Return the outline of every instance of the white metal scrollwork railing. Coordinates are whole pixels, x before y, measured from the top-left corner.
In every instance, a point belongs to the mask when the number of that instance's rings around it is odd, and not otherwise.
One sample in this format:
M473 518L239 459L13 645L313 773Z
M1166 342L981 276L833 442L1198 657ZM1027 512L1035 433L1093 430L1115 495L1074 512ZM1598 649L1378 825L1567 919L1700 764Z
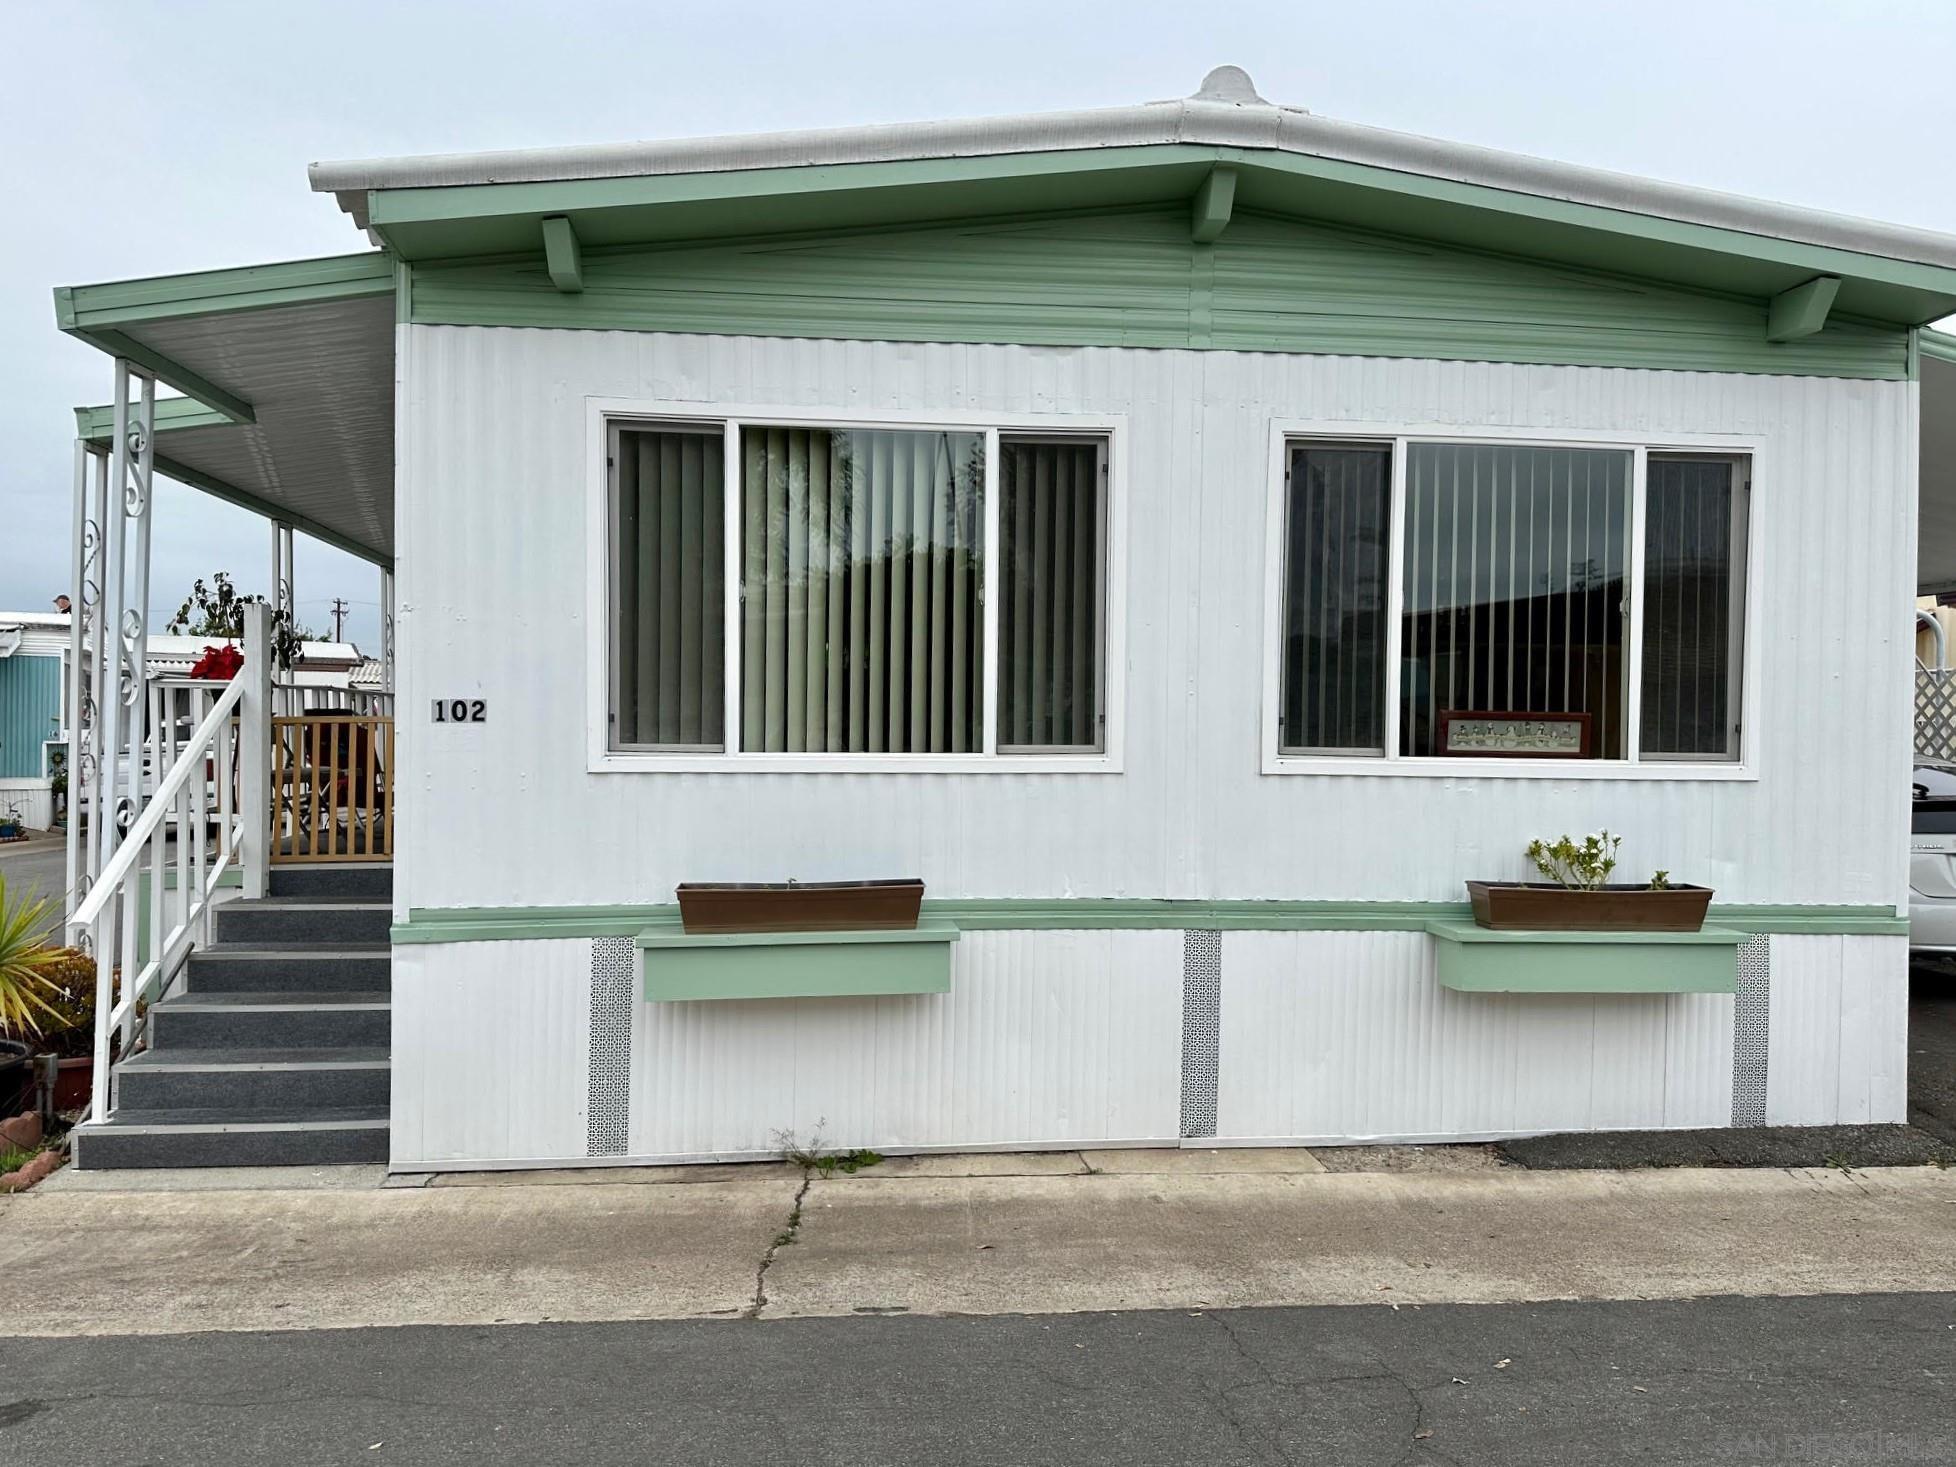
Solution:
M146 1004L161 999L182 970L193 945L208 932L212 901L226 871L241 862L245 838L238 797L240 707L248 682L243 674L226 683L179 684L154 690L150 701L154 782L151 793L68 924L83 934L96 968L96 1023L90 1120L100 1122L108 1113L111 1056L118 1035L122 1057L132 1053Z

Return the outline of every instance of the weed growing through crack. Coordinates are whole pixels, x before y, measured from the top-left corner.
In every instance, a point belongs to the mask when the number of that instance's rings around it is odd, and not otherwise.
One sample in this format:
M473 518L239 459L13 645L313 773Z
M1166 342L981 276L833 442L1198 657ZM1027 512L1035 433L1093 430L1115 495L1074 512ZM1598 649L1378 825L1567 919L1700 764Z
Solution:
M815 1173L830 1179L838 1173L853 1174L886 1159L879 1153L866 1147L837 1152L826 1147L824 1137L826 1122L819 1119L809 1140L804 1144L792 1130L777 1131L773 1139L786 1160L802 1169L806 1173Z

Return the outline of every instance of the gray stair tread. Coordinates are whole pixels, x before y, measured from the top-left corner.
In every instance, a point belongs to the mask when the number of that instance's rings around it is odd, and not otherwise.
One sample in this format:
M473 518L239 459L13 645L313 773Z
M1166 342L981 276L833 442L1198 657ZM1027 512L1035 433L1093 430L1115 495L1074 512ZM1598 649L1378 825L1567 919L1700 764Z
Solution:
M226 1107L143 1110L117 1109L105 1122L89 1123L88 1129L125 1131L182 1129L209 1130L236 1129L323 1129L386 1128L389 1120L389 1107L383 1106L287 1109L266 1109Z
M220 942L195 949L193 957L233 961L362 958L391 956L392 946L386 943L310 943L301 947L272 947L250 944Z
M383 1047L313 1047L252 1049L170 1048L143 1051L117 1066L117 1070L247 1070L267 1068L326 1069L344 1067L386 1068L390 1061L390 1051Z
M275 910L392 911L392 902L388 900L362 899L346 900L312 896L291 895L256 898L238 898L223 904L214 910L251 911Z
M195 990L171 995L155 1006L157 1011L190 1012L220 1010L361 1010L384 1009L391 1007L391 996L386 990L333 990L299 991L275 990L236 992Z

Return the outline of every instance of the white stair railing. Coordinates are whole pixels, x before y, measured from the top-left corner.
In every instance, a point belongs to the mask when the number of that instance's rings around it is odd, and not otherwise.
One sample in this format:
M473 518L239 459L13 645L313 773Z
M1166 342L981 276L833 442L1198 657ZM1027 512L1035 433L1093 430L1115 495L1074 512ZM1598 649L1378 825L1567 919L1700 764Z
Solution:
M133 1053L147 1006L168 995L197 943L208 942L212 907L227 870L243 866L246 894L262 894L268 795L265 751L253 756L252 741L268 739L266 657L269 650L262 608L248 608L246 665L229 683L176 683L151 698L154 785L69 923L69 930L82 934L96 967L96 1019L90 1121L100 1123L109 1115L111 1059Z

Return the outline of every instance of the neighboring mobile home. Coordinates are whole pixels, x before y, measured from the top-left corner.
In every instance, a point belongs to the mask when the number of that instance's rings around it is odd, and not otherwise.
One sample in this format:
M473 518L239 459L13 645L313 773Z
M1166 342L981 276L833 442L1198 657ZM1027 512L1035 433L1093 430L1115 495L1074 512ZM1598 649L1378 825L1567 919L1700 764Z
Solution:
M261 1097L215 1119L103 1093L80 1159L111 1132L205 1137L204 1158L318 1156L319 1127L403 1170L766 1156L791 1137L890 1150L1488 1138L1551 1130L1901 1120L1905 1109L1907 784L1913 596L1956 582L1956 514L1926 507L1918 570L1918 452L1948 456L1923 401L1956 354L1923 326L1956 310L1956 239L1335 122L1269 103L1228 67L1187 100L1050 116L314 166L377 253L60 291L62 326L114 355L129 447L100 410L85 414L77 513L113 475L169 472L375 561L398 588L399 745L351 742L374 804L333 818L341 832L383 813L391 843L391 997L369 981L363 1013L391 1010L391 1092L301 1115ZM1612 935L1498 940L1462 926L1466 878L1521 878L1528 839L1605 826L1624 835L1623 872L1715 886L1711 925L1695 944ZM678 884L914 876L928 885L915 934L704 936L679 929ZM243 690L244 714L237 842L247 893L276 892L302 816L265 838L264 788L292 789ZM294 895L244 900L235 930L267 934ZM190 395L145 407L150 377Z
M68 646L68 616L62 612L0 612L0 816L17 815L29 830L40 830L52 825L56 803L54 787L65 748L65 704Z

